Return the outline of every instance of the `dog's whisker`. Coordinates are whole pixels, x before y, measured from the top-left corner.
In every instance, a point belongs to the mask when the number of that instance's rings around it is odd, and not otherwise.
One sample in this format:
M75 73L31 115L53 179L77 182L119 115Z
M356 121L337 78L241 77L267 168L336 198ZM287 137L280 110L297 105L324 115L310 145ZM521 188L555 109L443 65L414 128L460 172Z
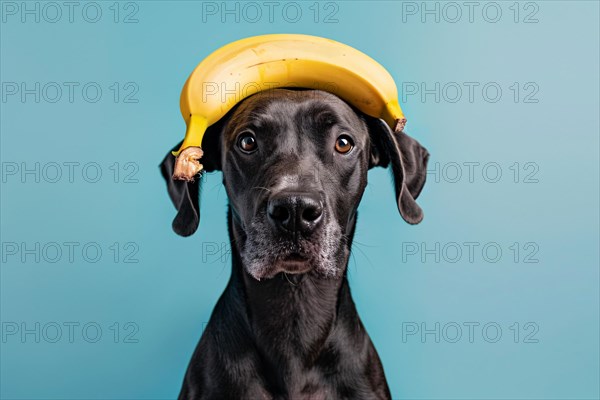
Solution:
M374 264L371 261L366 253L360 248L360 243L359 246L354 246L354 244L351 251L351 255L355 256L354 255L354 249L355 249L361 252L361 253L369 263L371 267L372 266L373 268Z
M285 271L284 274L283 274L288 282L289 283L293 286L296 287L298 286L298 284L294 284L289 278L288 274Z
M245 232L241 232L242 237L239 238L239 239L234 238L230 238L230 244L232 245L238 243L238 240L241 239L244 239L248 237L248 234Z
M355 252L351 251L350 254L352 258L354 265L353 267L355 271L358 270L358 263L357 258Z
M353 243L354 244L358 244L365 247L374 248L379 247L378 245L366 244L365 243L354 240Z
M251 187L250 190L259 189L264 190L270 193L272 192L272 190L268 188L260 186L253 186L255 187Z

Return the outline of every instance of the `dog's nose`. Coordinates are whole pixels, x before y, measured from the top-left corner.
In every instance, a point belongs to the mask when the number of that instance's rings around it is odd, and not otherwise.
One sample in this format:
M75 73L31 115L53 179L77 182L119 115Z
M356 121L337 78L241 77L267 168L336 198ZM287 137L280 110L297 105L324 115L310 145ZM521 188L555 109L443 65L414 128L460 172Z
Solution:
M318 194L299 192L281 192L270 197L267 207L267 212L269 220L277 229L293 233L297 232L305 234L310 234L318 227L323 218L323 204Z

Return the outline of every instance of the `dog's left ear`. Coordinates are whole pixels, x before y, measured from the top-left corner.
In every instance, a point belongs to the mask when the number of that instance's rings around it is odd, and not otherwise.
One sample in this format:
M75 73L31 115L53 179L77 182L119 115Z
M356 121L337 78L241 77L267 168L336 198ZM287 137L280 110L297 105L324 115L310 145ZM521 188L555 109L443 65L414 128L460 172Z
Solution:
M178 212L172 223L172 227L175 232L182 236L190 236L197 230L200 220L199 196L202 176L197 176L193 182L188 182L180 180L175 180L172 178L175 162L175 157L170 150L160 165L161 174L166 181L169 195ZM220 140L223 123L219 122L208 128L202 141L202 147L204 154L200 161L203 166L203 171L210 172L221 169L221 163ZM171 150L175 151L180 148L182 141Z
M423 218L423 211L415 201L424 186L426 178L426 171L429 154L427 150L414 139L403 132L393 132L383 120L370 117L365 117L371 140L371 153L369 163L369 168L377 166L386 167L391 164L394 181L398 207L400 213L404 220L410 224L419 224Z

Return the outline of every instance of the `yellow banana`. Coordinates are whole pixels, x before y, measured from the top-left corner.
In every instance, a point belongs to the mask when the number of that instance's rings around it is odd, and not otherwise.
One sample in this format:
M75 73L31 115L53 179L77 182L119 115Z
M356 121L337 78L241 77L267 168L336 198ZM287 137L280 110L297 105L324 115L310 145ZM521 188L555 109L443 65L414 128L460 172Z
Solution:
M347 45L326 38L297 34L271 34L246 38L226 45L215 51L198 64L185 83L180 97L180 109L187 126L185 138L179 150L173 153L177 158L173 178L190 181L202 168L199 159L202 155L201 144L206 129L221 118L239 102L252 94L279 87L296 87L325 90L336 95L368 115L382 119L394 130L403 130L406 120L399 105L397 88L391 75L377 62L365 54Z

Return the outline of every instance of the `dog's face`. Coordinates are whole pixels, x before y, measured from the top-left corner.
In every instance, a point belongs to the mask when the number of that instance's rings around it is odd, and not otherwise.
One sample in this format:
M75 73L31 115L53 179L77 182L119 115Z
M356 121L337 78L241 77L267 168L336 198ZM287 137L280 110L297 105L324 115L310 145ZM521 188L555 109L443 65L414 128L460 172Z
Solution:
M236 226L236 243L245 268L256 279L269 278L280 272L299 273L311 271L326 277L339 276L348 254L347 238L353 225L353 218L366 184L370 153L370 139L366 124L345 102L327 92L279 90L260 93L246 100L235 112L225 127L222 136L222 168L226 187Z
M425 171L428 154L417 142L402 133L393 133L382 121L361 115L336 96L322 91L277 89L257 94L245 100L220 122L209 129L203 141L204 157L202 161L207 171L221 169L232 212L234 244L246 271L257 280L269 278L281 272L296 274L309 272L322 277L338 277L343 274L347 258L358 205L367 182L367 172L370 167L391 165L395 180L399 211L409 223L418 223L422 217L422 211L414 201L425 181ZM185 235L193 233L198 224L197 183L169 182L171 198L180 209L173 226L178 233ZM168 180L172 161L168 155L163 164L163 174Z

